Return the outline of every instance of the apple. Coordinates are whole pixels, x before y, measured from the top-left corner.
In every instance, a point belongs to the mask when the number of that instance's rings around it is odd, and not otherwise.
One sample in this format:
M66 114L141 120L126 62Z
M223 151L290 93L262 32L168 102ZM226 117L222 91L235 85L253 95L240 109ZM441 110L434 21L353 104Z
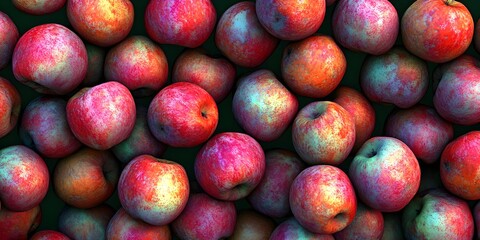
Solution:
M134 17L134 10L132 2L129 0L67 0L66 11L69 22L79 35L91 43L101 47L109 47L123 40L130 32L133 25Z
M292 239L313 240L333 240L335 239L332 235L328 234L321 234L313 233L302 227L294 217L290 217L278 225L274 230L271 235L269 239L272 240L285 240Z
M16 44L19 38L19 33L17 28L15 24L9 16L5 12L0 11L0 42L2 43L0 46L0 70L5 68L10 62Z
M353 222L357 208L357 200L354 189L347 175L337 167L329 165L315 165L304 169L294 180L291 186L289 196L290 207L295 218L302 226L313 233L324 234L331 234L340 231Z
M195 84L187 82L177 82L169 85L158 92L150 103L147 116L148 120L148 125L153 135L162 142L170 146L177 147L192 147L197 146L208 140L208 139L214 132L218 123L218 109L215 101L210 94L202 88Z
M374 102L393 104L398 107L403 108L407 108L411 107L420 101L425 94L427 90L429 82L428 73L428 68L426 62L410 53L404 49L399 47L395 47L381 55L371 55L366 58L363 63L360 74L360 85L367 98Z
M21 97L20 93L12 83L4 78L0 77L0 89L3 89L0 93L0 139L12 131L16 126L19 119L21 104Z
M233 233L235 226L237 214L234 203L229 201L223 201L215 199L204 193L190 194L188 202L185 208L182 212L171 224L173 232L181 239L195 239L199 240L220 239L228 237Z
M285 47L282 54L281 65L281 74L286 85L295 93L302 96L317 98L321 98L326 96L332 92L340 83L347 69L347 61L341 48L337 45L332 37L325 35L314 35L300 41L292 42Z
M442 189L430 189L420 193L403 209L402 222L404 234L407 239L455 239L462 240L473 239L474 231L474 220L467 202L450 194Z
M106 239L118 240L123 239L139 239L160 240L164 240L171 239L171 233L169 225L156 226L148 224L140 220L133 218L121 207L110 220L107 227L106 234Z
M47 166L43 159L36 153L32 150L22 145L14 145L0 149L0 200L2 209L6 208L12 211L22 212L31 209L40 204L46 195L48 190L50 177Z
M159 226L168 224L178 217L185 207L188 201L190 188L187 174L182 165L172 161L156 158L150 155L140 155L129 162L122 171L118 185L118 196L121 204L125 211L132 217L143 221L152 225Z
M339 0L333 12L332 19L332 33L338 43L344 47L353 51L357 51L374 55L378 55L386 53L395 43L399 30L399 19L397 11L393 4L387 0Z
M151 39L161 44L173 44L190 48L196 48L203 44L209 37L214 30L217 19L216 10L213 4L210 0L150 0L146 8L144 18L146 32Z
M255 211L251 210L244 210L239 212L238 211L235 227L232 235L227 239L233 240L256 239L260 240L265 239L265 240L270 238L271 234L275 228L275 224L273 220Z
M296 151L303 160L310 165L317 164L325 164L338 165L346 159L354 145L356 132L354 120L350 113L338 104L330 101L313 101L301 109L298 113L292 125L292 139L293 145Z
M359 239L374 239L379 240L382 238L384 230L384 221L383 217L382 212L368 207L361 202L357 202L357 209L354 220L347 227L340 231L333 234L336 240Z
M105 239L107 226L110 220L115 213L114 209L108 205L104 204L99 206L87 209L81 209L66 205L61 211L58 217L58 230L72 239Z
M70 238L64 234L60 232L52 230L43 230L37 232L31 236L30 240L70 240Z
M27 240L29 235L38 228L41 222L42 218L41 207L38 205L34 207L25 211L11 211L3 207L0 211L0 231L2 234L2 239L9 240Z
M480 190L478 186L480 182L480 131L472 130L458 137L449 143L444 149L440 158L440 174L441 180L445 188L452 193L466 200L480 200Z
M67 103L66 110L67 121L70 128L77 139L84 144L92 148L100 150L106 150L123 141L128 138L134 128L136 112L136 106L132 95L128 89L123 85L117 82L111 81L94 86L90 88L83 88L70 98Z
M390 113L384 125L386 136L394 137L404 142L412 151L418 159L426 163L433 163L439 159L442 152L446 145L453 139L454 131L452 124L446 121L438 115L434 108L422 104L418 104L408 109L396 109Z
M194 171L196 179L203 190L207 193L215 198L222 200L234 201L245 197L251 193L256 186L260 183L265 171L265 154L260 144L253 138L247 134L236 132L225 132L214 135L208 142L206 142L197 154L194 164Z
M145 36L135 35L127 38L110 49L106 56L104 68L105 81L117 81L121 83L131 90L135 96L146 96L157 92L166 84L168 75L168 64L167 59L161 47Z
M263 28L258 19L256 13L255 2L243 1L230 6L222 15L217 25L215 35L215 43L218 49L229 59L234 63L239 66L252 68L261 65L273 52L277 46L279 40L270 34Z
M382 136L378 136L369 139L364 143L355 156L349 168L349 176L358 194L359 199L368 206L374 209L384 212L395 212L404 208L416 194L420 185L421 173L419 163L414 154L406 144L395 138Z
M415 1L408 7L401 19L401 31L402 41L406 49L410 52L425 60L436 63L440 63L450 61L464 53L467 49L472 41L474 32L474 22L471 14L465 5L458 1L452 0L425 0L423 1Z
M80 85L86 74L88 63L87 52L84 43L73 31L62 25L54 23L48 23L35 26L23 34L18 41L15 47L12 58L12 68L15 78L20 82L32 88L40 93L51 94L64 95L73 91L76 87Z
M104 78L104 64L106 53L106 49L89 43L85 43L86 48L87 52L88 62L87 71L84 79L80 85L86 87L91 87L100 83Z
M66 157L79 149L82 145L80 141L78 141L71 131L66 118L66 108L67 102L61 98L49 96L41 96L29 102L25 108L20 123L20 129L19 134L20 138L25 145L37 151L43 156L47 158L61 158Z
M277 139L282 135L293 120L298 110L298 101L295 95L282 85L273 72L265 69L261 69L242 77L238 80L236 90L233 97L232 106L233 115L235 119L245 131L249 135L261 141L272 141Z
M290 213L289 194L291 185L296 176L305 168L305 164L296 153L285 149L274 149L265 152L265 170L263 178L258 185L247 197L247 199L251 206L258 212L271 217L278 218L287 217Z
M18 9L29 14L38 15L42 15L51 13L55 12L59 10L64 6L67 1L68 0L12 0L13 5Z
M271 34L279 39L292 41L305 38L315 33L321 26L325 17L326 9L326 5L325 0L257 0L255 3L257 16L262 26Z

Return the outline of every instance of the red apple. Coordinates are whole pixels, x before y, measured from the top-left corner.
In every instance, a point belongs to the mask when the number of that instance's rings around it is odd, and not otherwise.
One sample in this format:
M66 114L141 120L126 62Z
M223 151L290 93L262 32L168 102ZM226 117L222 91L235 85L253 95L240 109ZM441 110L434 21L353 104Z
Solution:
M67 1L68 0L12 0L13 5L20 10L27 13L35 15L42 15L52 13L57 11L63 7Z
M2 43L0 46L0 70L6 67L10 63L12 54L14 50L16 44L19 38L19 33L17 28L15 24L9 16L5 12L0 11L0 42Z
M70 240L70 238L64 234L60 232L52 230L43 230L38 232L37 232L31 236L30 240Z
M3 89L0 92L0 139L6 135L13 130L13 129L17 124L19 117L21 105L21 98L20 94L13 84L8 81L7 79L0 77L0 89Z
M271 234L275 228L275 224L273 220L263 215L251 210L243 210L238 213L235 226L233 233L229 238L231 240L257 239L260 240L267 240L270 238Z
M27 240L30 233L37 229L41 222L42 218L41 210L39 205L38 205L28 210L19 212L15 211L11 211L3 207L0 211L0 228L1 238L7 240Z
M133 218L121 207L116 213L110 220L107 227L106 234L106 238L112 240L142 239L151 240L164 240L171 239L171 233L169 225L155 226L146 223L138 219Z

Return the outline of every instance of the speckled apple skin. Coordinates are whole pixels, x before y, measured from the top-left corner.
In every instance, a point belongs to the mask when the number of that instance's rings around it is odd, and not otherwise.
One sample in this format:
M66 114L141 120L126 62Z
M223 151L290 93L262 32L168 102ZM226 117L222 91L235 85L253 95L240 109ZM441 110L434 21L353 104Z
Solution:
M291 123L295 117L298 110L298 102L297 97L286 88L276 77L274 73L269 70L261 69L247 75L238 80L236 90L232 102L232 110L235 119L245 131L249 135L261 141L272 141L280 137Z
M255 139L244 133L232 132L224 132L215 135L201 148L196 157L194 164L194 168L196 179L203 190L210 195L218 199L232 201L240 199L247 196L259 183L264 175L265 167L265 155L261 146Z
M10 63L13 52L16 44L19 38L19 33L17 28L15 24L7 14L0 11L0 70L6 67Z
M305 38L316 32L322 24L326 13L326 5L325 0L310 0L306 1L294 0L257 0L255 3L257 16L262 26L271 34L279 39L292 41Z
M341 163L346 159L354 145L356 132L354 120L350 113L338 104L328 101L316 101L308 104L299 111L292 125L292 140L294 148L303 161L311 165L316 164L326 164L337 165Z
M130 0L68 0L66 10L69 22L79 35L91 43L101 47L106 47L114 45L124 39L130 32L133 25L134 17L134 10L133 5Z
M282 240L293 239L314 240L333 240L335 239L332 235L328 234L321 234L313 233L302 227L294 217L292 217L287 219L278 225L272 233L269 239L272 240Z
M256 239L268 239L275 228L275 224L274 220L253 210L240 210L237 214L237 216L234 230L232 234L229 239L233 240Z
M236 217L237 215L234 203L230 201L223 201L215 199L204 193L190 194L189 200L183 212L171 224L173 232L181 239L196 239L200 240L219 239L229 237L233 233L236 222Z
M105 60L104 72L106 81L117 81L121 83L131 90L135 96L146 96L157 92L166 84L168 75L168 62L162 48L145 36L137 35L127 38L109 50Z
M108 199L114 192L120 175L119 171L120 167L118 162L114 155L109 151L104 151L87 148L83 148L77 152L58 161L53 174L53 183L55 191L58 197L68 204L78 208L89 208L97 206Z
M84 79L80 85L86 87L91 87L98 84L104 80L104 63L106 55L106 49L86 42L85 46L87 51L88 63L87 71Z
M368 207L361 202L357 202L357 209L354 220L347 227L340 231L335 233L334 236L336 240L362 239L380 240L382 238L384 230L384 221L382 212Z
M464 125L472 125L480 122L480 61L470 55L462 55L451 62L441 65L434 71L434 81L438 82L433 98L433 105L441 117L455 124Z
M40 204L40 203L46 195L48 190L50 177L47 166L42 158L32 150L22 145L13 145L0 150L0 199L2 208L6 208L12 211L26 211Z
M93 208L85 209L80 209L66 205L62 210L58 218L58 230L72 239L105 239L107 226L110 220L115 213L114 209L108 205L104 204Z
M71 131L66 119L66 108L67 102L61 98L49 96L41 96L29 102L24 110L20 124L20 129L19 134L20 138L25 145L35 150L45 157L50 158L62 158L67 156L78 150L82 146L81 142L77 140Z
M313 35L301 41L293 42L286 46L283 52L281 63L281 74L286 85L295 93L299 95L315 98L321 98L326 96L332 92L340 83L347 69L347 61L344 54L341 49L330 36L322 35Z
M177 147L192 147L197 146L207 141L216 129L218 122L218 108L212 96L201 87L192 83L184 82L177 82L169 85L156 94L149 106L147 115L148 121L148 125L153 135L162 142L170 146Z
M393 212L398 211L405 207L417 192L419 188L421 175L419 163L414 154L406 144L395 138L380 136L371 138L364 143L357 153L350 166L349 172L349 176L358 194L359 199L368 206L374 209L384 212Z
M424 1L414 1L405 12L401 20L401 31L402 41L407 50L423 59L436 63L446 62L452 60L465 52L469 46L473 38L474 30L474 22L472 16L467 8L460 1L453 1L449 5L446 0L428 0Z
M360 86L367 98L374 102L392 104L401 108L407 108L411 107L420 101L426 93L429 83L428 68L426 62L400 47L394 47L389 51L379 56L371 55L365 59L361 68L360 77Z
M218 103L224 100L230 92L236 80L236 69L232 62L223 57L209 56L205 49L198 48L194 49L186 49L175 61L172 72L172 83L181 82L190 82L198 85L207 91L214 99Z
M111 240L134 239L159 240L168 240L172 238L170 229L169 225L156 226L148 224L138 219L133 218L121 207L112 218L109 222L106 233L106 238Z
M187 174L184 168L179 164L171 161L155 158L149 155L141 155L129 162L123 170L118 185L118 194L120 202L127 213L134 218L139 219L147 223L158 226L169 224L178 217L185 207L188 201L190 188Z
M464 134L455 139L446 146L443 151L440 160L440 174L442 182L446 189L452 193L466 200L480 200L480 190L478 186L480 183L480 131L473 130Z
M146 8L144 18L146 31L149 37L160 44L173 44L190 48L195 48L200 46L206 41L213 31L215 27L217 15L213 3L209 0L150 0Z
M89 147L100 150L106 150L123 141L128 138L135 125L136 107L133 97L129 90L123 85L117 82L111 81L94 86L90 88L84 88L79 91L68 100L66 110L67 121L72 131L76 138Z
M2 234L2 239L11 240L27 240L30 233L37 229L40 224L42 219L42 215L41 210L39 205L38 205L28 210L19 212L13 211L3 208L0 211L0 231Z
M289 194L291 185L296 176L306 167L306 165L297 154L291 151L283 149L273 149L265 153L265 160L266 164L264 176L261 181L253 191L248 195L247 199L254 210L271 217L278 218L286 217L291 212L288 194Z
M0 134L0 138L6 135L14 129L17 124L20 115L21 101L21 97L19 92L11 82L4 78L0 77Z
M453 125L440 117L433 107L429 107L422 104L418 104L411 108L407 109L396 109L389 114L384 126L386 136L394 137L404 142L412 151L418 159L426 163L433 163L440 159L440 155L447 144L453 139L454 133Z
M54 94L63 95L71 92L82 82L86 74L88 62L87 53L84 43L74 32L62 25L51 23L36 26L30 29L20 37L15 47L12 58L12 68L15 78L20 82L32 88L38 92L46 94Z
M63 7L67 1L68 0L12 0L13 5L18 9L24 12L34 15L42 15L52 13L57 11Z
M294 216L303 227L312 232L322 234L332 234L343 229L353 221L357 207L357 200L353 186L348 177L343 171L336 167L329 165L316 165L304 169L293 181L289 195L289 200L292 212Z
M30 240L70 240L70 238L64 234L60 232L52 230L43 230L38 232L37 232L31 236Z
M218 49L229 59L234 63L243 67L256 67L262 64L273 52L277 46L279 40L266 31L262 26L258 20L255 9L255 2L243 1L233 5L224 12L217 25L215 35L215 43Z
M399 30L399 19L397 11L393 5L387 0L377 1L379 0L339 0L334 10L332 18L332 27L333 35L340 45L348 49L374 55L379 55L385 53L394 46Z

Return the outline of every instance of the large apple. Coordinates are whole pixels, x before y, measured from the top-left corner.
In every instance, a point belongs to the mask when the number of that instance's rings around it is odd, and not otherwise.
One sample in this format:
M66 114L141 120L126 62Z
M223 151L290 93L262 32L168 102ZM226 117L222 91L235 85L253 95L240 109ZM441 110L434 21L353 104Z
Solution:
M171 239L171 233L169 225L156 226L148 224L138 219L133 218L121 207L110 220L107 227L106 234L106 239L114 239L118 240L123 239L137 239L160 240L164 240Z
M16 89L14 85L4 78L0 77L0 89L3 89L0 92L0 139L6 135L13 130L17 124L19 118L21 105L21 99L20 92Z
M5 13L0 11L0 42L3 44L0 44L0 70L6 67L6 65L10 63L12 54L14 50L16 44L19 38L19 33L17 28L15 24L9 16Z

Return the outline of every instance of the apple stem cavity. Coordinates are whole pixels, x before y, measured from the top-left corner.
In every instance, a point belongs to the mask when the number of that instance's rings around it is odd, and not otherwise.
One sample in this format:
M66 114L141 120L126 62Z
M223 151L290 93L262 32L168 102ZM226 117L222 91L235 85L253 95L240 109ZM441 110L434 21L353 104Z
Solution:
M455 1L456 0L445 0L445 4L448 6L452 5Z

